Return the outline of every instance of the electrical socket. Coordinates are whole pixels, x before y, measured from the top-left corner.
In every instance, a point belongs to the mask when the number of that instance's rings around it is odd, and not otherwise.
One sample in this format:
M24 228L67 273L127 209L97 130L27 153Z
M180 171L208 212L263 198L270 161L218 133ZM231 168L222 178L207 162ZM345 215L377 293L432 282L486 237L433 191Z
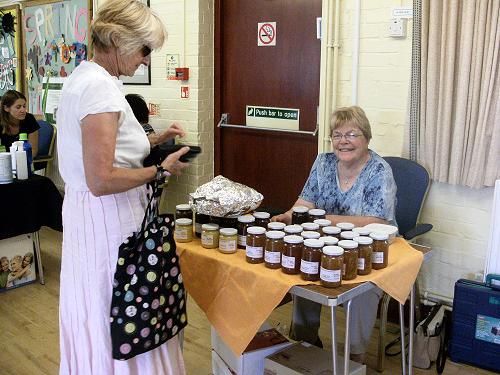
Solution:
M393 18L390 20L389 31L389 35L390 37L401 38L405 38L406 36L406 19L398 18Z

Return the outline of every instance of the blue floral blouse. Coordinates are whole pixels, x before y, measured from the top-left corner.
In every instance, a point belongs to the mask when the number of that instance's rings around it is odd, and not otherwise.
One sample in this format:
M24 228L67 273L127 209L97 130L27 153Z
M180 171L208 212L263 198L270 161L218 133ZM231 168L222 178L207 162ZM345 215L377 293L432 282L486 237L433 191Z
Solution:
M396 187L391 168L385 160L373 151L369 150L371 157L362 170L351 188L344 192L340 189L337 170L338 160L334 153L324 153L317 156L302 192L299 197L312 203L318 208L324 209L327 214L357 216L371 216L387 220L390 224L395 225Z

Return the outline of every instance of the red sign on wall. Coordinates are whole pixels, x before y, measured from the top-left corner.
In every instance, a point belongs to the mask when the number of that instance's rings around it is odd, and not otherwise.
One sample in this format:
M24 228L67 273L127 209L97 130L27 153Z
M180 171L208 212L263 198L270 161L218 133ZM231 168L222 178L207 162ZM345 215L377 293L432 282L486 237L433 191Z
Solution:
M181 91L181 99L188 99L189 97L189 86L182 86L180 87Z

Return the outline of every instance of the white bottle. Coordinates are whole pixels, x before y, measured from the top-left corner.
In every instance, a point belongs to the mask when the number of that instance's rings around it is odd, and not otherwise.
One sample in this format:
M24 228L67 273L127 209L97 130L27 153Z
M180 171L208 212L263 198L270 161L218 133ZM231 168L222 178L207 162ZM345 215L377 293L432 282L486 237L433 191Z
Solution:
M23 150L21 151L16 151L16 161L17 179L19 180L23 180L28 179L27 157L26 153L27 152Z
M12 172L15 177L16 174L16 165L17 167L16 161L16 157L17 145L15 142L11 145L10 149L11 159L12 168Z

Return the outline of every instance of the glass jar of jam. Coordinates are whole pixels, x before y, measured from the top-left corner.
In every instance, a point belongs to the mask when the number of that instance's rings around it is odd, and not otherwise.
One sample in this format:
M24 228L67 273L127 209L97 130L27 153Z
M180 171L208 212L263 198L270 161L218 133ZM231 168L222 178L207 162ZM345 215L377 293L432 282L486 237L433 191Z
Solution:
M355 226L354 224L346 222L341 222L336 224L336 226L342 230L340 231L352 231L352 230Z
M202 230L202 225L210 222L210 216L198 213L195 213L195 233L196 237L201 238Z
M227 254L235 253L237 250L237 230L233 228L221 228L219 231L219 252Z
M308 281L315 281L319 280L319 266L320 268L322 249L324 244L322 240L318 239L305 239L304 242L304 247L302 255L300 268L301 274L301 279Z
M271 231L283 231L286 225L285 223L279 222L271 222L267 225L267 229Z
M222 223L221 227L238 229L238 222L237 217L223 217L222 219Z
M301 225L293 224L294 225L289 225L285 226L284 231L286 234L287 235L299 235L302 233L303 229Z
M247 228L246 249L246 261L249 263L255 264L264 262L264 249L266 242L266 238L265 234L266 230L264 227L258 226L251 226Z
M277 269L281 267L281 255L283 250L284 244L284 239L285 233L280 231L267 231L266 234L266 241L264 255L265 267L273 269Z
M317 208L313 209L310 209L308 212L311 223L312 222L317 219L325 219L326 211L322 209L318 209Z
M343 259L344 250L338 246L325 246L322 251L320 271L320 281L321 285L328 288L332 288L340 286L342 281Z
M324 241L324 246L334 246L338 244L338 238L331 236L323 236L319 238Z
M373 232L369 235L373 240L372 266L372 269L378 270L387 267L388 263L388 257L389 247L388 234L379 232Z
M357 247L358 249L358 243L354 241L350 240L342 240L338 242L338 246L342 247L344 249L343 262L343 280L351 280L356 278L357 274L358 252Z
M265 212L257 211L253 213L253 215L255 218L254 226L260 226L266 228L267 228L267 226L270 222L270 214L267 212Z
M174 232L176 242L182 243L191 242L193 239L193 232L192 219L185 218L182 218L175 220L175 228Z
M292 209L292 224L301 224L308 221L309 217L308 212L309 208L305 206L294 206Z
M305 239L303 240L310 239L319 239L320 237L321 236L319 232L311 231L303 231L301 234L301 236Z
M175 219L184 218L193 219L193 212L189 204L178 204L180 205L176 205L175 218Z
M289 235L284 237L284 244L281 263L281 267L282 271L286 274L300 274L300 266L303 248L303 237L296 235Z
M314 220L314 223L319 225L319 231L323 236L323 232L322 229L325 227L331 226L331 221L327 219L318 219Z
M238 242L237 246L241 249L245 249L246 247L246 239L247 231L248 227L253 226L255 221L255 217L251 215L242 215L237 218L238 222Z
M340 240L340 237L341 229L335 226L326 226L328 227L323 227L322 230L324 236L331 236L335 237Z
M304 222L306 223L302 223L301 225L304 231L315 231L319 232L319 228L320 228L319 224L318 224L311 222Z
M372 256L373 246L372 248L373 239L369 237L363 236L358 236L353 239L358 243L358 258L357 275L367 275L371 273L372 267Z
M356 227L351 230L359 235L357 236L369 236L372 231L368 228L362 227Z
M215 224L203 224L202 227L201 243L202 247L209 249L213 249L218 247L219 245L219 226Z
M340 234L341 240L353 240L354 238L359 236L358 234L352 231L342 231Z

